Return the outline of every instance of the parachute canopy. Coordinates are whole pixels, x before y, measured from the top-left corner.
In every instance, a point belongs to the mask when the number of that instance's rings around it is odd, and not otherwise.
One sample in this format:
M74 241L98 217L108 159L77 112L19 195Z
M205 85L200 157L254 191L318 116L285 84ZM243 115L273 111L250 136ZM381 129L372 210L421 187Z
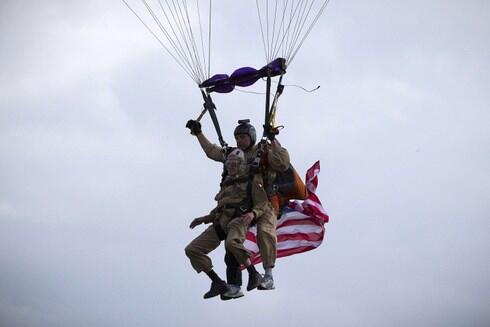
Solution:
M201 87L207 88L211 91L223 93L231 92L237 86L245 87L252 85L259 79L267 76L271 77L284 74L314 26L322 14L329 0L256 0L256 7L264 49L266 66L258 70L251 67L243 67L236 70L229 76L225 74L218 74L210 78L211 50L212 0L122 0L126 5L181 68ZM250 3L250 11L255 10Z
M236 70L229 76L225 74L217 74L213 76L199 85L202 88L206 88L207 92L229 93L237 86L246 87L254 84L258 79L266 77L272 77L284 74L286 73L286 68L285 59L281 58L277 58L277 59L258 70L251 67L243 67Z

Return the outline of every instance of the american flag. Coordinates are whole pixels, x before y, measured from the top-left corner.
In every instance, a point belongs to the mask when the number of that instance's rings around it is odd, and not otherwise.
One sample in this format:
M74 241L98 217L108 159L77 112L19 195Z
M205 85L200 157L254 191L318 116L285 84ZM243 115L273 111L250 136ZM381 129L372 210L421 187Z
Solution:
M329 217L315 193L318 185L318 175L320 171L320 163L318 160L313 166L309 168L306 174L306 186L308 190L308 197L304 200L291 200L286 208L284 208L277 223L277 257L283 257L312 250L318 247L322 243L325 231L324 224L328 222ZM251 260L253 264L261 263L261 259L256 239L256 227L254 226L247 232L244 246L252 253Z

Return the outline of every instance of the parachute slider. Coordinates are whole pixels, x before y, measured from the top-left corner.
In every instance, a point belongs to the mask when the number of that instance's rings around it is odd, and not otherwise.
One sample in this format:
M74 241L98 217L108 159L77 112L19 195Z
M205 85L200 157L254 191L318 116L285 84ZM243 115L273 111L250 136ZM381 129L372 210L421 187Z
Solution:
M213 92L222 93L228 93L234 90L235 86L246 87L254 84L258 80L265 77L273 77L285 74L286 72L286 60L282 58L278 58L258 70L251 67L243 67L236 70L229 76L225 74L217 74L213 76L199 85L200 88L204 88L209 93Z

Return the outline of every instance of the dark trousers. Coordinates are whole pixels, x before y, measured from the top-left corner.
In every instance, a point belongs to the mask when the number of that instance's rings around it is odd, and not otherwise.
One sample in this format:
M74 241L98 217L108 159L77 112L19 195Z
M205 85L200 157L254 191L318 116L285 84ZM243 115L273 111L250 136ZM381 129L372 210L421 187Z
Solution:
M227 283L239 286L243 285L242 284L242 273L240 267L240 265L231 252L227 251L226 252L224 260L226 265L226 269Z

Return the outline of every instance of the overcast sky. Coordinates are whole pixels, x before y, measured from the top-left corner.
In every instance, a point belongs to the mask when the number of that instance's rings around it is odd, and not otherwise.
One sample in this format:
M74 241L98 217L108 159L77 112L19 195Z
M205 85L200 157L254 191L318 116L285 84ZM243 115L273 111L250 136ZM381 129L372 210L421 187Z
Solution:
M221 167L204 156L195 138L183 127L188 119L197 117L203 103L197 87L170 58L120 1L6 1L0 4L0 325L8 327L99 326L377 326L490 326L490 213L490 1L387 1L333 0L285 75L285 83L320 89L310 94L289 86L280 101L277 122L286 126L279 137L301 174L318 159L321 163L318 194L330 216L324 243L314 251L278 260L275 271L276 291L249 292L239 301L202 300L210 284L206 276L196 274L184 253L184 246L203 230L188 230L190 220L212 209ZM254 1L214 1L212 73L229 73L241 66L259 67L265 63ZM214 97L225 138L231 143L236 120L248 117L260 127L264 96L236 92ZM223 247L213 253L216 271L224 277ZM210 118L203 118L204 133L216 141Z

